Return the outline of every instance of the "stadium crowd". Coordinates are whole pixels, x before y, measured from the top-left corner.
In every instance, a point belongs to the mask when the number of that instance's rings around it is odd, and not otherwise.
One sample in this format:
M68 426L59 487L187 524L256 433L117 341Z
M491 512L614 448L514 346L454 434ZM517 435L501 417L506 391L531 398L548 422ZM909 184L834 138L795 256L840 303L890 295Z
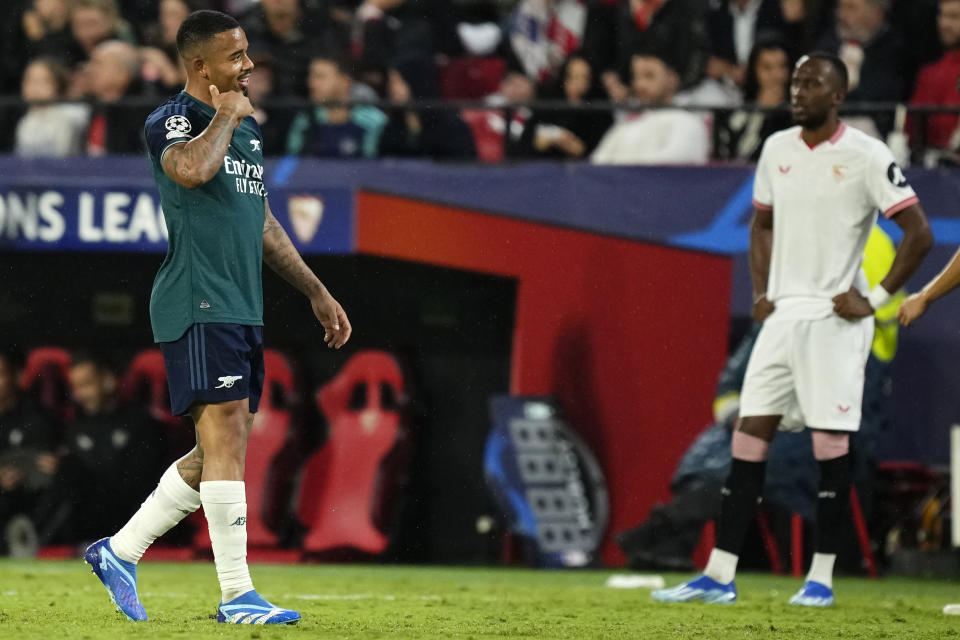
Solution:
M956 80L960 67L960 0L122 0L10 0L0 5L4 31L0 61L0 125L14 134L0 138L0 149L30 156L96 155L140 152L142 120L157 103L183 86L185 76L175 45L178 25L191 11L209 7L233 13L244 27L256 67L249 90L269 155L298 154L343 158L398 157L496 161L505 157L583 159L610 164L700 164L712 159L755 160L765 135L788 124L788 85L793 60L813 49L836 51L847 64L851 80L850 103L960 106ZM900 147L942 149L931 160L949 159L960 144L955 113L904 120L889 110L854 119L856 125L882 137L905 132ZM476 100L480 109L462 109L446 100Z

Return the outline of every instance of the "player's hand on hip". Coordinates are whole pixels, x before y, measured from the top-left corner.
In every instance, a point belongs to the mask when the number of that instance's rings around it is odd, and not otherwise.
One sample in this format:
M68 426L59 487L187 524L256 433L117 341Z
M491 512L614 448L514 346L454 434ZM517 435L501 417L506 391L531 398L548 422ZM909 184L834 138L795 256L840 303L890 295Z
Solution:
M852 287L846 292L835 296L832 300L834 304L834 312L844 320L853 321L858 320L873 315L874 310L867 299L856 288Z
M341 305L325 290L311 298L311 305L315 315L324 329L324 342L331 348L339 349L348 341L352 333L352 327L346 314Z
M237 119L237 124L246 117L253 114L254 110L248 97L238 91L229 91L221 93L214 84L209 86L213 107L218 111L223 111Z
M775 310L775 306L765 295L761 295L754 301L751 312L751 316L753 320L759 323L763 323Z
M901 305L897 313L897 319L904 327L908 327L926 312L929 303L925 296L921 293L915 293L907 298Z

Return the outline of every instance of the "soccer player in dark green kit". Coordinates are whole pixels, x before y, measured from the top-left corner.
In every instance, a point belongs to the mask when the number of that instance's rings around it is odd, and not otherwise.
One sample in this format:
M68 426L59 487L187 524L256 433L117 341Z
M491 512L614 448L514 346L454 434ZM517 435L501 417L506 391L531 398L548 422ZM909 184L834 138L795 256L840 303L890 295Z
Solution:
M263 181L263 139L245 91L253 64L247 54L247 38L234 18L212 10L192 13L179 28L177 46L188 73L187 87L148 116L144 131L169 233L169 249L154 283L150 305L154 339L162 346L174 414L192 416L198 437L196 447L170 467L135 515L115 534L88 547L85 557L121 612L132 620L147 620L136 590L136 566L149 544L203 504L222 594L216 617L220 622L246 624L289 624L301 620L298 612L271 605L254 590L246 561L246 504L243 478L246 444L262 390L264 372L262 334L262 263L270 267L309 299L329 347L340 348L350 338L351 326L343 309L304 262L270 209Z

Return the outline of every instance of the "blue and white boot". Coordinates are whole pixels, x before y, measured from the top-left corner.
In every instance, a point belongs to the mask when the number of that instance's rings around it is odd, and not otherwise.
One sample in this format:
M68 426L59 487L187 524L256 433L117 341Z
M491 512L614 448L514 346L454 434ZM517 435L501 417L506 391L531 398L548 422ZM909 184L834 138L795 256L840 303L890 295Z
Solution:
M803 586L789 601L790 605L814 607L828 607L833 606L835 601L832 589L821 583L814 581L806 581Z
M698 601L715 604L733 604L737 598L737 591L733 581L727 584L722 584L705 575L702 575L694 579L671 588L653 591L651 595L655 601L670 603L678 603Z
M262 598L254 589L227 603L219 603L217 614L217 621L222 623L243 624L295 624L301 620L300 612L277 607Z
M137 588L136 565L118 558L114 553L109 542L109 538L104 538L88 546L84 554L84 560L103 584L116 608L131 621L147 621L147 614L138 597Z

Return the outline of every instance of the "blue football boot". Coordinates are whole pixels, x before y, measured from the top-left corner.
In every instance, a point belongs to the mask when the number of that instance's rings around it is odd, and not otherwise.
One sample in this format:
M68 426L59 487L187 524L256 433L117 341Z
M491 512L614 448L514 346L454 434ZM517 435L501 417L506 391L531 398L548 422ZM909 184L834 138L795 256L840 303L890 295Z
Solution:
M733 604L737 598L737 593L734 582L722 584L705 575L701 575L697 578L668 589L662 589L652 592L651 597L659 602L676 603L699 601L718 604Z
M118 558L110 547L109 538L104 538L88 546L84 554L84 561L91 567L93 572L101 581L117 609L132 621L147 621L147 614L138 597L136 582L136 565Z
M803 586L788 602L792 605L814 607L832 607L835 601L832 589L821 583L814 581L806 581Z
M301 620L300 612L277 607L262 598L254 589L227 603L219 603L217 614L217 620L222 623L243 624L295 624Z

